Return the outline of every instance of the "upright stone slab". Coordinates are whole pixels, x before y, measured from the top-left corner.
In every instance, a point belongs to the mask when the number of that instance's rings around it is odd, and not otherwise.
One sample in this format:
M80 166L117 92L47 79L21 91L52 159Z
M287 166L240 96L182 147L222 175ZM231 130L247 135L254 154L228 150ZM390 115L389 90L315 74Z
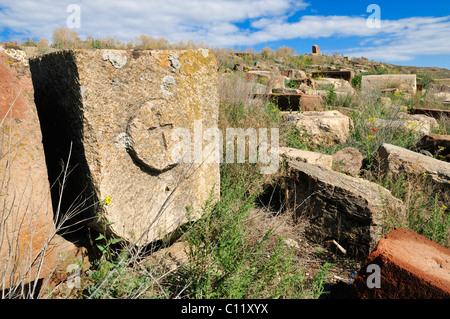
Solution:
M68 180L62 204L67 210L73 202L80 202L85 209L84 219L89 218L91 226L102 231L104 223L96 217L100 215L107 221L112 223L107 230L110 235L120 237L130 242L144 245L161 238L188 220L198 218L202 206L211 194L216 200L219 195L219 162L206 159L202 151L204 146L213 142L201 138L207 128L217 128L218 106L216 59L210 50L200 50L164 51L75 50L53 53L35 58L30 63L35 91L35 98L41 125L50 181L55 181L58 176L60 161L68 158L71 142L72 146L70 163L73 170ZM179 131L184 132L188 142L182 145L187 155L182 159L173 151L183 141ZM59 195L52 193L53 199Z

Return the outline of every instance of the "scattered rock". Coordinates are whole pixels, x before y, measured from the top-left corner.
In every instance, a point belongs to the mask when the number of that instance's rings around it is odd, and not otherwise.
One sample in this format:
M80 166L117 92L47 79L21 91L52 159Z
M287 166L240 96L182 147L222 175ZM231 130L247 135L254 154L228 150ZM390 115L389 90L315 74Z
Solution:
M322 244L328 240L335 240L340 246L344 248L348 256L359 259L364 259L373 249L382 236L383 229L386 216L393 216L402 223L406 218L406 209L403 203L397 199L387 190L376 184L363 179L349 176L329 169L325 167L296 161L287 162L288 169L287 188L287 205L298 217L310 221L306 229L306 235L315 242Z
M273 89L281 89L285 88L285 78L281 75L278 72L257 70L257 71L252 70L247 72L249 78L255 78L257 82L264 83L268 85Z
M84 218L90 218L90 227L102 231L104 226L95 216L102 215L107 222L113 222L107 229L107 235L140 245L145 245L163 237L188 220L187 207L190 211L189 219L198 218L202 206L209 197L214 186L213 198L218 198L220 181L219 162L203 162L208 154L202 152L213 142L201 141L192 146L191 138L209 128L217 127L218 115L218 102L216 60L213 54L205 55L204 50L188 50L144 51L135 59L127 59L133 51L120 51L111 56L110 50L75 50L52 53L30 60L36 103L43 133L43 139L50 181L54 183L59 173L60 161L68 158L70 143L73 143L71 165L74 169L67 182L66 193L62 205L65 211L80 195L86 202L79 204L86 209ZM183 158L174 150L180 144L186 153ZM112 79L119 79L121 86L118 92L114 87ZM125 68L113 63L127 60ZM179 64L174 65L175 53Z
M174 271L187 262L189 259L188 255L189 247L187 243L182 241L178 241L165 248L160 249L153 253L150 257L145 259L143 262L148 267L153 267L157 266L172 272Z
M426 176L432 180L437 185L446 189L450 188L450 163L438 160L422 154L389 144L382 144L378 150L378 155L382 169L385 173L389 172L395 175L398 175L404 172L411 174L420 176L421 175Z
M291 79L303 79L307 78L306 74L304 71L295 69L283 69L281 72L281 74Z
M440 126L435 119L424 115L413 115L407 114L403 112L398 112L398 120L392 120L373 118L367 120L367 124L377 129L389 128L395 130L408 130L416 133L421 135L429 134L434 130Z
M333 163L333 156L309 151L286 147L280 147L279 149L280 157L285 158L288 162L293 161L297 161L311 164L320 165L331 168Z
M333 87L333 88L336 93L341 93L341 95L348 95L353 96L356 92L356 91L351 85L348 81L342 79L330 78L326 78L319 80L315 80L316 87L317 86L329 86Z
M333 156L333 169L339 172L342 172L349 175L354 176L358 176L358 175L363 163L364 157L356 148L351 147L347 147L337 152Z
M333 110L331 111L309 111L301 113L295 112L290 113L288 112L283 112L283 116L288 123L295 124L299 130L307 136L310 144L315 146L326 145L332 146L336 144L345 143L350 135L350 130L353 125L352 120L338 111Z
M375 249L366 259L354 283L357 298L366 299L450 299L450 250L408 229L395 229L381 239Z
M416 74L385 74L381 75L362 75L361 90L373 90L375 89L380 90L384 89L395 88L401 91L407 91L415 94L417 89Z

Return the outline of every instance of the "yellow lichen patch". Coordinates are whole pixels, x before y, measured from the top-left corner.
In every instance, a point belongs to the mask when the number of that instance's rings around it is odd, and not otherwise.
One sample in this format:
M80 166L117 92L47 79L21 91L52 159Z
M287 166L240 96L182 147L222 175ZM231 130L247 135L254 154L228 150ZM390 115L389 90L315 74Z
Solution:
M168 68L169 66L169 60L170 52L168 51L161 51L163 52L158 52L158 53L155 57L157 61L158 65L164 68Z
M203 55L200 50L185 50L179 59L180 63L181 63L181 67L180 71L188 74L192 74L198 72L203 66L207 66L213 69L217 66L217 62L215 57L213 53L209 50L207 56Z

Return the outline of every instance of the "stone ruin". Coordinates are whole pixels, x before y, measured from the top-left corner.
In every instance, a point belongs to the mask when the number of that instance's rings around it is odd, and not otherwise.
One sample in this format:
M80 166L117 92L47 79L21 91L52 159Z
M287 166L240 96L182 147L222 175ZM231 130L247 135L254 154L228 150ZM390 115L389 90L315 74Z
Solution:
M220 177L218 163L200 162L182 162L169 151L173 145L172 138L179 127L194 135L200 121L202 130L217 127L218 107L216 62L210 51L201 49L192 51L94 50L61 51L35 58L30 61L35 93L35 101L40 121L49 183L57 186L61 172L61 162L65 163L70 158L70 174L64 189L61 211L70 211L71 207L81 205L83 210L72 223L89 220L88 226L102 232L105 221L114 222L107 229L110 236L122 238L129 242L145 245L162 238L186 221L198 218L203 204L208 198L219 199ZM363 259L372 251L365 264L378 260L380 255L402 271L408 267L393 259L395 249L384 255L385 240L380 241L385 214L395 214L401 219L405 218L405 207L386 189L357 177L362 164L357 155L346 153L339 157L285 148L280 150L287 169L285 194L288 206L299 215L308 215L310 222L306 230L307 237L315 243L338 242L349 257ZM293 98L306 119L296 112L283 113L287 120L318 139L317 143L343 143L348 136L352 121L347 116L334 112L332 119L344 124L338 126L322 113L309 111L316 108L316 99L311 109L304 109L304 97L320 98L318 95L294 94L283 94L285 80L275 71L253 70L252 76L279 76L278 102L287 97L290 108ZM384 153L386 167L394 173L400 166L414 172L418 163L424 164L419 168L441 185L448 186L448 165L440 166L432 159L420 155L420 162L406 150L384 145L378 150L381 157ZM292 79L312 88L314 83L303 71L284 70ZM400 87L402 83L412 83L412 79L391 79L386 83L377 82L378 88L394 86L409 90L413 86ZM448 269L448 250L442 250L436 269ZM326 81L354 74L340 71L328 71ZM59 189L54 187L51 193L53 210L58 205ZM342 165L336 172L336 163L353 163L346 174ZM358 292L363 299L375 297L362 289ZM211 143L203 140L199 143L202 150ZM425 256L427 260L439 255L433 252ZM313 53L320 54L319 46L313 46ZM299 205L307 202L308 206L300 210ZM410 235L412 241L418 240L416 235ZM390 272L385 278L395 278ZM343 136L329 136L338 132ZM363 267L359 276L365 276Z
M102 232L104 226L98 215L110 224L107 229L108 234L139 245L145 245L162 238L182 224L199 217L202 206L208 198L218 199L220 186L219 163L208 162L202 157L199 162L181 160L187 158L174 155L173 148L179 139L175 135L177 129L185 130L191 136L198 130L218 127L217 63L215 57L208 49L182 51L102 50L58 51L29 60L35 92L35 101L43 134L43 142L50 183L57 183L61 170L60 161L67 162L70 153L70 174L65 185L62 206L62 212L69 211L73 205L79 205L84 210L73 223L88 219L90 227ZM198 160L198 151L186 145L185 154L195 156ZM58 190L52 191L54 205L59 197ZM204 146L212 143L200 140L200 156Z
M312 50L313 55L316 55L321 56L321 52L318 45L313 45Z

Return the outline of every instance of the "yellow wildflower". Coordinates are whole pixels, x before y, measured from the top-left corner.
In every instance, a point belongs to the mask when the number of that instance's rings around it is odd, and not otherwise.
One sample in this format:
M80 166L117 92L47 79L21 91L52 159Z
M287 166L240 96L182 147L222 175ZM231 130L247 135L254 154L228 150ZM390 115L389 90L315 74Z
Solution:
M109 196L105 198L104 203L106 205L108 205L112 203L110 196Z

